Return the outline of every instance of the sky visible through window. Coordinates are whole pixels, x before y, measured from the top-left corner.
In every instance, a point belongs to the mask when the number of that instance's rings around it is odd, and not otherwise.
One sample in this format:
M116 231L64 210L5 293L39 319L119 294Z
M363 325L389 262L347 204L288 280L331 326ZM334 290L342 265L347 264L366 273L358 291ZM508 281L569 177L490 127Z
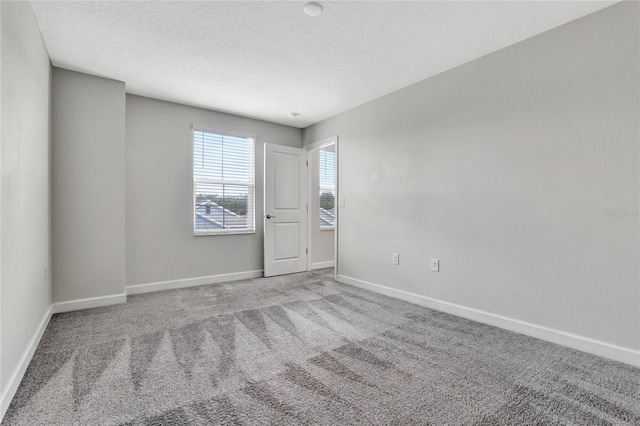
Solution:
M252 157L253 151L251 144L251 139L238 137L226 136L198 131L194 133L194 178L239 181L249 183L253 173L251 169L253 165Z
M319 151L320 159L320 187L335 187L335 152L331 151L321 150Z

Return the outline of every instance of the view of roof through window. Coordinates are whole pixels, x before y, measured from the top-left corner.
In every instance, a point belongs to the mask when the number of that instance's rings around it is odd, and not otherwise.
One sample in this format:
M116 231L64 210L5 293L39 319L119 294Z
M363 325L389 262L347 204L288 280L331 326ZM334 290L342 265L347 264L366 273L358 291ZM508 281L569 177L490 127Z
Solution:
M333 144L329 147L323 148L319 150L319 183L320 189L319 193L320 201L320 228L328 229L335 227L335 204L336 194L335 181L336 175L335 150Z

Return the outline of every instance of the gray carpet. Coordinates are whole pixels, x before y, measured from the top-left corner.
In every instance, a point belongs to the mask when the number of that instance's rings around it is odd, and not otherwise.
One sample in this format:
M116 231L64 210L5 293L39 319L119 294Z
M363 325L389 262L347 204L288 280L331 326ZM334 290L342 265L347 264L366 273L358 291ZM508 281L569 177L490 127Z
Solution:
M331 279L331 269L308 273L131 296L126 304L53 316L2 425L264 425L268 424L369 425L506 425L573 424L579 425L640 424L640 369L340 284Z

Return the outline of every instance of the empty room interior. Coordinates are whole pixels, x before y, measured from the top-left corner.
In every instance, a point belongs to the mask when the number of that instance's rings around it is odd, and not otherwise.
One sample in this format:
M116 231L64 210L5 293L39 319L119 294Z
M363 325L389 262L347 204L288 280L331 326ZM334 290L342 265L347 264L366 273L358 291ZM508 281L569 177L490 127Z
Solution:
M1 1L0 288L0 420L2 425L372 425L640 425L640 2L614 1Z

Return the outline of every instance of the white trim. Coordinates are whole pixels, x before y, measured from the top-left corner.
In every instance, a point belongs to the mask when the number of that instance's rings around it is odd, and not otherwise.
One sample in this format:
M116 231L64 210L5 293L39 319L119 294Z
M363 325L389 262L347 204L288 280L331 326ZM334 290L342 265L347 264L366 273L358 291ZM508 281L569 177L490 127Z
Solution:
M36 331L29 342L18 363L10 377L2 395L0 395L0 420L1 422L23 378L27 368L30 363L38 345L50 321L53 311L51 305L47 310Z
M203 231L194 231L193 237L197 237L217 235L239 235L252 234L256 234L256 229L248 230L237 230L233 228L228 228L224 229Z
M307 244L306 251L307 255L306 270L309 271L313 269L312 261L313 235L313 226L312 228L313 218L311 204L311 195L313 192L312 188L313 176L312 171L313 167L309 164L312 160L311 150L308 146L304 148L307 150L306 159L307 191L306 207L307 223Z
M322 268L326 266L316 267L312 260L312 243L314 230L311 226L314 212L309 208L311 203L310 197L313 192L312 185L312 171L309 162L311 159L311 151L318 150L329 146L334 145L335 154L335 186L333 189L335 192L335 213L334 226L329 228L324 228L320 227L320 231L335 231L334 236L334 260L330 266L325 267L335 267L337 259L337 229L338 207L338 186L339 182L338 175L338 135L330 137L307 145L303 147L308 151L307 156L307 246L307 271Z
M310 151L313 150L319 149L337 143L337 135L329 138L312 143L304 146L305 149Z
M253 139L254 143L258 138L256 134L235 131L231 131L215 127L208 126L204 125L200 125L193 123L191 127L192 132L195 131L200 131L210 133L214 133L225 136Z
M54 313L61 313L81 310L94 308L118 304L126 303L126 294L120 294L116 295L113 295L89 298L68 301L64 302L54 303L52 307Z
M128 286L125 289L127 295L140 294L165 290L185 288L198 286L218 283L235 281L255 278L263 276L263 270L255 270L243 272L223 274L208 276L168 281L150 283Z
M465 318L512 331L575 349L635 366L640 368L640 351L615 345L575 334L506 317L476 309L463 306L392 288L342 275L337 275L336 280L340 282L419 305Z
M335 263L335 261L326 261L324 262L319 262L313 263L311 264L311 268L312 270L316 269L320 269L334 267Z
M334 279L337 279L338 274L338 270L339 248L339 222L340 210L339 206L340 202L340 164L340 152L339 135L335 135L335 142L336 162L335 166L336 178L336 197L335 214L334 227L335 231L334 236Z

